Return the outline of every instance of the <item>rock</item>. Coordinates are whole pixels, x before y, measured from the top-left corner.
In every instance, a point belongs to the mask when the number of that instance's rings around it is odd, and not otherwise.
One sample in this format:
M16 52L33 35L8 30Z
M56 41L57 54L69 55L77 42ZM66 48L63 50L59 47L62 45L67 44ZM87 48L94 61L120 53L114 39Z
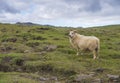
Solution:
M20 77L22 77L31 79L39 81L48 81L49 79L50 78L40 77L36 77L28 75L20 75Z
M1 64L0 62L0 71L2 71L6 72L11 71L10 65L8 64Z
M94 79L92 83L103 83L101 79L99 78L95 79Z
M105 83L101 81L103 80L100 78L95 78L96 73L95 72L91 72L88 74L81 74L76 76L73 80L73 82L78 83Z
M110 83L120 83L120 75L115 75L107 74L108 80Z
M2 58L1 62L4 63L10 63L10 62L12 59L12 57L8 56L6 56Z
M49 79L50 78L39 77L39 80L42 81L48 81Z
M25 50L24 53L30 53L32 51L28 50Z
M21 57L19 60L19 58L15 60L15 64L18 66L22 66L24 63L24 61Z
M91 76L95 76L97 74L94 72L90 72L89 75Z
M48 52L44 51L42 51L37 54L43 55L41 54L46 54Z
M11 38L13 37L9 38L8 38L4 40L1 41L3 42L16 42L17 40L17 38Z
M94 70L95 72L100 73L104 73L102 72L106 69L102 68L98 68Z
M80 83L84 83L93 77L90 75L80 74L82 75L77 75L77 76L74 81Z
M50 80L54 80L57 81L58 80L57 77L54 76L50 78Z
M56 49L58 47L55 45L46 45L48 46L44 47L44 50L47 51L52 51Z
M22 72L22 69L19 68L15 71L19 72Z

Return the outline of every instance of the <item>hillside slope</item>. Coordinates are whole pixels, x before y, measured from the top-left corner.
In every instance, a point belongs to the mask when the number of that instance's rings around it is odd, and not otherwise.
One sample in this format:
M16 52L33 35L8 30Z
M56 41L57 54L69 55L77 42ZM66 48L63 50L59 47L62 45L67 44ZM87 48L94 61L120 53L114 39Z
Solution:
M79 76L84 75L91 75L91 73L94 75L92 79L90 78L83 80L87 83L91 82L91 80L93 81L96 79L102 79L104 83L108 81L109 79L109 74L112 75L120 75L120 25L109 26L105 26L98 28L97 27L91 28L75 28L80 34L87 35L92 35L96 36L100 39L101 43L100 50L100 59L96 60L92 60L92 54L90 53L85 53L84 55L80 56L75 56L75 50L71 48L68 37L68 34L69 30L73 30L74 28L62 28L50 26L28 26L13 24L0 24L0 83L12 83L16 82L25 83L27 82L32 83L38 83L44 81L51 83L58 81L61 83L69 82L68 83L77 81L81 80ZM76 79L79 78L79 80Z

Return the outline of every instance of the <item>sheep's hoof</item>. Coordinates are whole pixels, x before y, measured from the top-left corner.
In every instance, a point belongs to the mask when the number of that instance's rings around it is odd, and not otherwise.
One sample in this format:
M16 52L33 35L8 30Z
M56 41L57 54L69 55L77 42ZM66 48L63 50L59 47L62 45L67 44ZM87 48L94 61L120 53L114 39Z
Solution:
M97 57L92 58L95 60L96 58Z
M75 55L78 56L80 54L78 53Z

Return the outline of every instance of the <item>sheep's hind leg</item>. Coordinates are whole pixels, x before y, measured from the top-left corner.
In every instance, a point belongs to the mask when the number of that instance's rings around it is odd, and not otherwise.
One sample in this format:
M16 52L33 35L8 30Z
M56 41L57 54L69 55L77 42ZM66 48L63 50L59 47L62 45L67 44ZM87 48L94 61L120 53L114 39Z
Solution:
M94 56L94 59L99 59L98 50L99 49L95 49L93 52Z
M98 58L95 56L97 55L96 51L93 51L93 59L94 59Z

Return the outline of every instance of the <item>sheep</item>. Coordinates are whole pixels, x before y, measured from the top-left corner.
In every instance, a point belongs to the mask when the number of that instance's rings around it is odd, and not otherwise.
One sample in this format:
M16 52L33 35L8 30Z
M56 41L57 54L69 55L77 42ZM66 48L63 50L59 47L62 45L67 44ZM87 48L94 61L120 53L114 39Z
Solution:
M86 51L84 52L88 51L93 52L93 59L94 59L98 58L98 54L100 47L100 41L97 37L93 36L86 36L78 34L76 30L73 30L69 32L69 39L71 44L74 49L76 49L77 53L76 55L79 55L80 50L81 51Z

